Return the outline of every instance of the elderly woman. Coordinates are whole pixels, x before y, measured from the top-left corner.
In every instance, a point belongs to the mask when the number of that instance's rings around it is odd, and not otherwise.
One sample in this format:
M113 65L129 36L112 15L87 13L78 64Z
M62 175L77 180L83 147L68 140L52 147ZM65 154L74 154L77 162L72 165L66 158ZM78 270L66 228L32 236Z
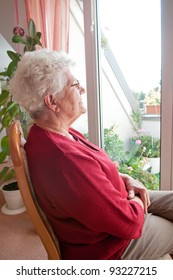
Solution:
M149 193L141 183L126 175L119 174L115 165L109 158L104 151L86 140L83 135L71 127L73 123L80 115L85 113L86 109L82 101L82 97L85 91L74 74L74 62L64 53L43 49L25 53L18 65L16 72L10 83L14 100L22 106L30 114L34 121L29 133L25 146L31 178L39 203L51 224L59 240L63 259L95 259L99 260L122 259L157 259L167 253L173 254L173 192L153 192ZM154 214L146 214L149 212Z

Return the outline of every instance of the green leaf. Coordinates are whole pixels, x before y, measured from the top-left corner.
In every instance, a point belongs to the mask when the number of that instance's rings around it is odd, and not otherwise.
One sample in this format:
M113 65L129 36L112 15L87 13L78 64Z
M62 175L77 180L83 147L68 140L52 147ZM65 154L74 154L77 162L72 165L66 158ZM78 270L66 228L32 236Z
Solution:
M0 105L1 107L4 103L5 104L9 97L9 91L5 90L2 90L1 94L0 95Z
M19 114L19 105L14 102L9 102L11 103L8 103L7 111L8 111L12 119L14 119L15 116Z
M139 149L140 145L135 145L133 146L132 147L130 151L129 150L128 158L131 159L135 157Z
M15 43L27 44L25 40L19 35L17 35L17 34L12 37L12 42Z
M12 62L8 65L7 72L8 77L12 77L11 76L14 72L16 69L18 61L14 60L15 61L10 61Z
M0 76L2 76L6 77L7 75L7 71L3 71L5 72L0 72Z
M2 152L0 152L0 163L3 163L6 158L7 154L5 154Z
M26 45L24 48L24 54L27 50L28 52L28 47Z
M20 54L10 51L7 51L8 56L12 59L11 60L19 62L17 61L20 61L20 56L21 58Z
M6 108L2 108L0 111L0 117L2 117L6 112Z
M11 102L8 102L7 106L7 110L8 112L14 107L17 105L18 106L14 101L9 101Z
M41 36L41 32L36 32L36 35L40 40Z
M27 40L26 38L27 44L28 46L32 46L33 44L33 38L27 36Z
M7 155L9 155L10 149L9 151L9 147L8 136L4 136L1 141L1 148L3 153Z
M41 33L39 32L37 32L33 39L34 39L34 45L38 44L38 45L42 46L41 41L40 43Z
M33 46L37 45L37 44L41 46L42 46L39 38L38 37L34 37L32 43Z
M0 175L0 179L3 179L7 173L9 169L10 168L6 166L1 170Z
M2 126L5 127L9 127L12 121L12 119L9 114L7 115L5 115L1 120Z
M32 36L33 38L36 33L36 27L34 22L31 18L28 25L29 36L30 34L31 38Z

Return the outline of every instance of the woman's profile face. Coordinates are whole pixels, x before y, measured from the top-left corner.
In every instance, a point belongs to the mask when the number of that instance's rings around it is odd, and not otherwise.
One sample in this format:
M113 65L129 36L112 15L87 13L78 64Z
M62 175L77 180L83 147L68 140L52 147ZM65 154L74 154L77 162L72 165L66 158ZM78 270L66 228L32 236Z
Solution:
M61 114L65 114L68 118L73 120L77 119L80 115L85 113L86 112L86 108L83 103L82 96L85 92L85 89L81 86L79 81L70 73L69 75L67 84L64 89L64 94L59 101L59 106Z

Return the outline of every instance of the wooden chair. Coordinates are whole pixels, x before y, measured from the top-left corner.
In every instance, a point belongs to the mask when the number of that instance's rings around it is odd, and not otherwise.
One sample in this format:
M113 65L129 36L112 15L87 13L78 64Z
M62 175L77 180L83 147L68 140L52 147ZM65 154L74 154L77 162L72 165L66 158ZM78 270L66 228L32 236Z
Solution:
M38 234L47 252L49 260L54 260L61 259L61 256L58 242L49 223L46 218L46 217L42 211L39 206L36 198L34 192L30 179L25 151L23 147L25 139L23 137L23 132L20 124L18 121L14 121L10 126L9 135L9 141L11 156L14 167L15 174L24 203L27 211L32 221L36 231Z

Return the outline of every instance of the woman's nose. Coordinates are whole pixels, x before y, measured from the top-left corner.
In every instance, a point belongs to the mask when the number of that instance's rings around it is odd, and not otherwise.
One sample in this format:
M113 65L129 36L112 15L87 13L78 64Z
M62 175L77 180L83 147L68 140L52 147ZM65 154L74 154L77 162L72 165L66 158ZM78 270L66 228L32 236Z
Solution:
M85 88L83 88L80 84L80 94L84 94L86 92Z

